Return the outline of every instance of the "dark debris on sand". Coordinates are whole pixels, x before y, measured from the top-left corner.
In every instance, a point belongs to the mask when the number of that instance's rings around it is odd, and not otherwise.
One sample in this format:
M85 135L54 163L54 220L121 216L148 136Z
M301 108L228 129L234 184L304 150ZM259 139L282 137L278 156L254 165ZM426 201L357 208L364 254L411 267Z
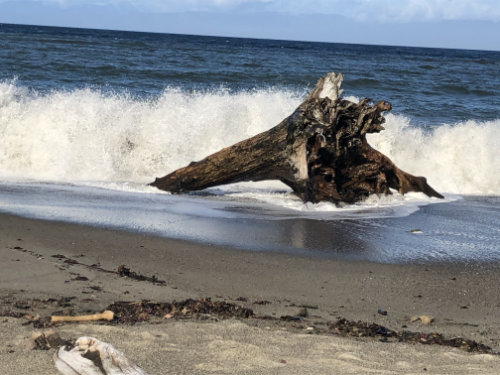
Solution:
M71 341L62 339L57 332L51 331L47 331L45 332L39 332L32 337L31 340L32 350L46 350L59 348L61 346L69 345Z
M154 317L166 319L205 319L210 316L224 319L231 318L263 320L274 320L278 323L292 323L291 329L300 327L292 324L303 320L308 314L303 314L295 316L283 316L279 319L266 316L259 316L254 314L253 310L234 304L223 301L213 301L209 298L197 300L189 299L180 302L162 303L146 301L130 302L117 302L106 307L115 313L115 323L133 324L137 322L146 321ZM347 337L377 338L384 342L399 342L441 345L458 348L469 352L486 353L492 353L492 349L488 346L470 339L458 338L449 339L438 333L428 333L405 331L398 332L378 324L359 321L351 321L340 317L337 321L329 322L326 330L317 329L315 333L327 333Z
M470 339L458 338L447 339L442 334L436 333L428 333L405 331L397 332L375 323L370 323L359 321L352 321L342 318L334 322L330 322L328 326L331 332L344 337L367 337L378 338L384 342L395 341L409 343L433 344L458 348L469 352L486 353L492 353L492 349L488 346Z
M234 318L239 319L250 319L255 323L266 321L293 330L303 331L304 328L315 326L309 333L338 335L344 337L370 338L377 339L383 342L398 342L445 346L457 348L470 352L496 354L490 347L472 340L459 337L455 338L447 338L441 334L405 331L396 331L375 323L348 320L340 317L335 321L328 322L322 327L315 323L309 322L307 312L291 316L273 317L256 315L253 310L239 305L221 300L213 301L209 298L203 298L198 300L188 299L182 301L164 302L154 302L146 300L134 302L116 302L105 308L114 312L114 318L111 324L133 324L146 321L158 321L173 319L184 319L213 320ZM74 297L39 299L26 299L18 300L11 296L6 296L0 302L0 316L6 316L26 319L25 324L32 324L36 328L44 328L56 325L50 321L50 316L41 317L33 313L42 309L55 310L51 314L59 313L61 308L68 312L73 313L72 304ZM109 324L100 321L99 324Z
M72 306L72 301L77 297L71 297L49 298L44 299L36 298L26 298L18 299L12 296L6 296L0 300L0 316L18 317L22 317L31 312L42 309L64 308L68 308Z
M136 280L141 281L145 281L150 282L155 284L164 285L167 283L163 280L159 280L156 276L150 276L152 277L142 275L130 270L131 269L127 267L124 265L120 265L117 270L117 274L122 277L127 277Z
M127 277L139 281L144 281L153 283L157 285L166 285L166 281L158 279L155 275L151 276L146 276L135 272L125 265L120 265L116 271L106 269L102 268L99 264L93 264L89 265L81 262L74 259L71 259L61 254L55 254L50 257L62 260L64 264L74 265L78 265L83 266L90 269L102 272L116 274L121 277ZM81 278L73 279L75 281L88 281Z
M189 299L180 302L162 303L146 301L130 302L116 302L108 306L106 309L113 311L115 315L115 321L119 323L126 323L131 324L148 320L152 317L158 317L168 319L174 318L187 319L197 319L212 315L222 319L233 318L249 318L255 315L253 311L235 304L222 301L212 301L210 298L197 300Z

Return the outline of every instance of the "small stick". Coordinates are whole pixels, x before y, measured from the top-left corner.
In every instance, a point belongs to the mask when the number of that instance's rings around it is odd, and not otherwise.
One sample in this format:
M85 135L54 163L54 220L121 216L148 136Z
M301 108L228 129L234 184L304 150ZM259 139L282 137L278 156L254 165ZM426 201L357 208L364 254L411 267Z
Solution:
M110 321L114 319L114 314L111 310L106 310L105 312L87 315L73 316L51 316L51 322L75 322L90 321L105 320Z

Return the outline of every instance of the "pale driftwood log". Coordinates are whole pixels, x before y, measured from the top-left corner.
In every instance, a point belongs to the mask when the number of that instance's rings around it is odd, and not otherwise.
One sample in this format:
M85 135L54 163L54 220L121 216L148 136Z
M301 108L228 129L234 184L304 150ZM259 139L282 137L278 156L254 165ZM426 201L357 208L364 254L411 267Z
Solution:
M61 316L55 315L51 316L51 322L79 322L92 321L105 320L109 321L113 320L114 316L113 312L109 310L105 310L104 312L95 314L75 316Z
M218 185L244 181L279 180L289 186L304 201L318 202L323 201L352 203L363 199L372 194L391 194L391 188L402 194L412 191L422 192L429 196L441 198L444 197L428 185L424 177L417 177L400 170L389 158L370 147L365 134L379 132L384 129L382 125L385 121L382 112L391 110L391 104L383 100L372 106L368 98L356 103L340 98L342 74L329 73L322 78L300 106L287 118L271 129L213 154L198 162L194 162L163 177L157 179L150 185L174 193L179 193L199 190Z
M64 346L58 349L54 355L55 364L60 373L66 375L147 375L142 369L126 358L124 354L116 349L111 345L91 337L81 337L76 340L74 346Z

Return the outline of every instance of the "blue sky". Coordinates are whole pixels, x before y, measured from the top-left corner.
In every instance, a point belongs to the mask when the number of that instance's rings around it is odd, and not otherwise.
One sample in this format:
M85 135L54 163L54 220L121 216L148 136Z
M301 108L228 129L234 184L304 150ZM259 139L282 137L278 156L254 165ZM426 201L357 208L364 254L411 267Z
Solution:
M397 45L500 50L500 0L277 0L0 0L0 23L13 23L110 29L177 33L315 41Z

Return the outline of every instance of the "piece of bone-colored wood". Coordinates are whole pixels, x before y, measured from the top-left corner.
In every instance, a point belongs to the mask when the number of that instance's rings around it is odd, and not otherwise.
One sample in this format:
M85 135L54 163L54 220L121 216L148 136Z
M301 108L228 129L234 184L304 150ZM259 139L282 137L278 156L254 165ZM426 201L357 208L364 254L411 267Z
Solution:
M421 321L422 324L427 325L431 324L434 320L434 318L426 315L423 315L419 316L413 316L409 319L412 323Z
M177 310L175 306L172 306L172 310L170 312L163 316L163 319L171 319L176 315L177 311Z
M175 315L175 314L171 312L163 316L163 319L172 319Z
M110 344L101 341L92 337L79 337L76 341L73 347L64 346L58 349L54 355L55 364L60 373L66 375L147 375L142 369L126 358L124 354L116 349Z
M105 312L95 314L75 316L51 316L51 322L76 322L89 321L106 320L111 321L114 317L114 313L109 310L103 311Z

